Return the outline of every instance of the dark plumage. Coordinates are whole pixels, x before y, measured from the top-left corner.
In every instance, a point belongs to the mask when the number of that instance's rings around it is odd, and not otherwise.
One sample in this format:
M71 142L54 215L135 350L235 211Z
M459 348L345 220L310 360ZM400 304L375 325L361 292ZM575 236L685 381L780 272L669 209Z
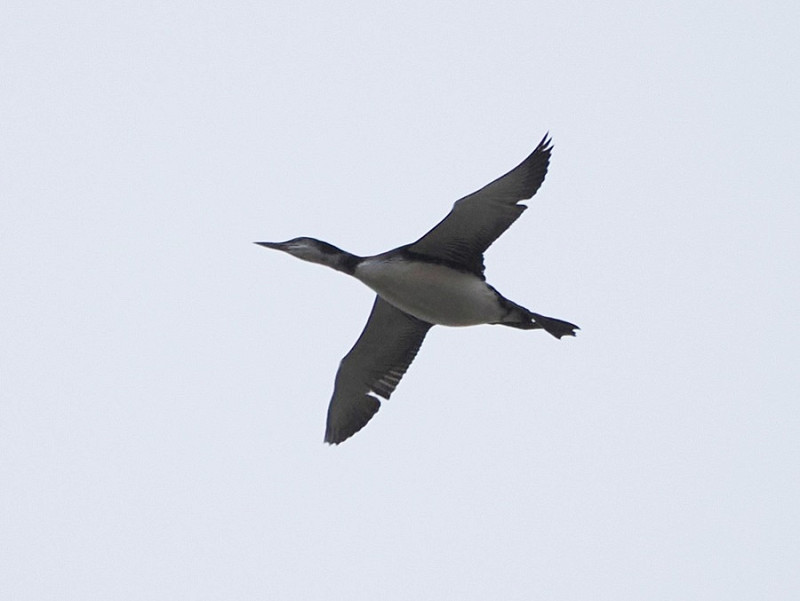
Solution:
M389 398L414 359L429 329L435 324L461 326L491 323L522 329L543 329L555 337L574 336L578 327L568 322L534 313L506 298L485 282L483 252L528 208L518 202L533 197L546 176L552 149L551 141L546 135L533 152L516 168L477 191L457 201L444 219L416 242L376 256L359 257L316 239L304 237L281 243L259 242L262 246L283 251L305 260L321 264L354 276L378 293L363 333L340 363L328 412L325 442L337 445L364 427L381 406L378 397Z

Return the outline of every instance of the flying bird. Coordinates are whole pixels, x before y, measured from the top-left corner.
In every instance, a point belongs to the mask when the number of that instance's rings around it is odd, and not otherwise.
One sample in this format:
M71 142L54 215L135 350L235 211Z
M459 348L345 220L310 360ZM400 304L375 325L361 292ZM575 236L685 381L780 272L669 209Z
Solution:
M552 149L551 139L546 135L533 152L517 167L475 192L458 200L445 218L416 242L373 256L360 257L314 238L300 237L284 242L255 242L261 246L282 251L303 260L324 265L354 277L377 293L366 327L353 347L341 360L328 410L324 442L337 445L363 428L380 408L380 397L388 400L415 357L428 331L433 325L462 326L497 324L526 330L542 329L555 337L574 336L577 325L535 313L506 298L485 281L483 252L528 208L518 202L533 197L546 176Z

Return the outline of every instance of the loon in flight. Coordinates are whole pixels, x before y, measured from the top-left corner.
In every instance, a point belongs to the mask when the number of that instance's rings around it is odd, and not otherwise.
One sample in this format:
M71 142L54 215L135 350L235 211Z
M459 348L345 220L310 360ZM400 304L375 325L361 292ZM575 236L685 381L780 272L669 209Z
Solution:
M340 362L328 411L325 443L339 444L363 428L381 406L377 396L388 399L414 359L428 331L433 325L462 326L497 324L522 329L542 329L557 338L576 335L577 325L535 313L507 299L485 281L483 253L528 207L517 202L532 198L542 184L548 168L552 145L547 134L532 153L516 168L477 191L457 201L447 216L431 230L415 242L374 256L359 257L315 238L301 237L284 242L256 242L261 246L282 251L303 260L324 265L354 277L372 289L377 295L365 328L353 347Z

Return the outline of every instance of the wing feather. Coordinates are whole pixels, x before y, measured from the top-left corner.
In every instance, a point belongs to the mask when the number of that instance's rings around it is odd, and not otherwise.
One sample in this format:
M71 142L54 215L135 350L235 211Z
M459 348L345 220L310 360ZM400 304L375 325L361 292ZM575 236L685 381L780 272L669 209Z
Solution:
M408 247L409 251L463 266L478 275L483 275L483 253L528 207L516 203L531 198L538 190L546 176L552 149L551 139L546 134L534 151L517 167L477 191L458 200L445 218L424 236Z
M416 355L426 335L432 324L420 320L398 309L377 295L365 328L353 347L342 360L336 376L334 390L328 411L325 442L338 445L364 427L380 407L380 401L373 394L388 400Z

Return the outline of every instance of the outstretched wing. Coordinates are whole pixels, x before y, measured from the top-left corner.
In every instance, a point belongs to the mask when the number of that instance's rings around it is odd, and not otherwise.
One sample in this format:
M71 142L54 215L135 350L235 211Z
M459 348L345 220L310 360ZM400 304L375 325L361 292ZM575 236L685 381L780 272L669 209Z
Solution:
M420 239L408 247L410 251L462 265L479 276L483 273L483 253L522 213L528 207L516 203L533 196L542 184L548 168L552 147L550 138L546 134L534 151L516 168L477 191L457 201L448 215L437 225Z
M353 347L342 360L336 376L334 390L328 411L325 443L338 444L362 429L380 407L380 401L372 393L388 399L415 357L426 335L432 324L420 320L398 309L377 295L365 328Z

